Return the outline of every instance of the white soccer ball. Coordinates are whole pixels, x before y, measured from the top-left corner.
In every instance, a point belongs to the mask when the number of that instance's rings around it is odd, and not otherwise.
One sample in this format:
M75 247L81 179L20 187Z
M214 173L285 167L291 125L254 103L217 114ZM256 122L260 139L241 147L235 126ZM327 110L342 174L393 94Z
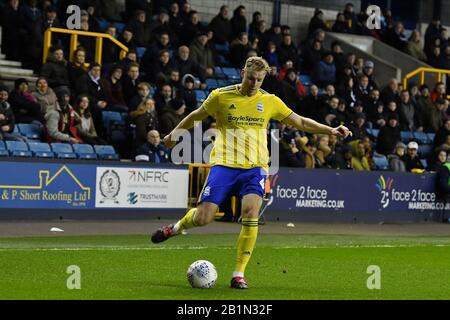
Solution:
M215 285L218 275L215 266L211 262L204 260L199 260L192 263L189 267L187 273L187 277L188 281L193 288L211 288Z

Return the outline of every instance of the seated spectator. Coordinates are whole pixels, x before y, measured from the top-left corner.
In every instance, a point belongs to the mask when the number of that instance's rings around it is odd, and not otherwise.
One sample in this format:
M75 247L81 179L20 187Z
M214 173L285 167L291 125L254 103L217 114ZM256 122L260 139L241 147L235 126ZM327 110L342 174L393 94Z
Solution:
M122 78L121 80L123 91L123 95L126 105L130 107L131 102L132 98L138 95L138 86L141 82L139 68L139 63L130 63L128 67L127 72Z
M326 159L331 152L331 150L329 146L329 135L320 134L318 135L317 136L317 149L314 155L316 159L316 167L324 167L326 163Z
M392 79L391 79L386 87L382 89L381 94L381 101L382 99L384 105L386 106L390 101L397 101L399 94L398 81L394 78Z
M34 123L42 127L43 120L41 114L41 107L34 97L29 91L29 85L27 80L23 78L18 78L20 79L15 80L15 84L14 89L11 93L9 97L9 101L12 110L14 114L16 123Z
M26 142L26 138L21 136L20 134L13 133L15 124L15 119L14 114L8 101L9 93L8 88L0 85L0 140L22 141Z
M129 110L130 114L133 111L137 110L138 106L148 98L152 97L151 96L150 94L151 86L148 82L142 82L137 85L137 95L133 96L133 97L130 102L129 106Z
M214 35L213 40L215 44L226 44L230 38L232 33L231 24L228 18L228 6L222 5L220 8L220 12L211 20L209 25L209 29L212 30Z
M188 19L183 26L183 31L181 35L180 36L180 44L182 45L189 46L196 37L198 33L202 31L201 29L200 22L200 17L197 11L193 10L191 10L188 15Z
M426 56L423 50L420 42L421 36L420 37L420 32L416 30L414 30L411 34L411 35L405 47L405 52L415 58L422 61L427 61Z
M432 109L426 109L423 116L424 130L425 132L429 132L436 133L441 127L443 123L445 109L448 108L448 100L443 99L439 97L434 103Z
M448 136L450 136L450 119L447 119L441 127L437 131L434 139L433 144L435 148L439 147L443 144L448 140Z
M343 76L342 78L338 80L340 84L340 85L336 86L339 88L339 93L340 97L342 97L347 105L352 109L353 109L357 100L356 90L355 90L353 77L349 76Z
M353 153L351 160L351 165L353 169L353 170L360 171L371 171L370 166L365 146L363 142L359 140L355 140L359 142L354 146Z
M435 46L432 51L430 56L429 56L427 60L428 64L435 68L441 69L444 68L444 62L445 64L443 53L442 55L441 49L439 46Z
M43 117L49 109L56 109L57 99L56 95L52 89L48 85L47 79L40 77L36 82L36 90L31 94L40 105L40 112Z
M374 63L371 61L369 60L364 62L363 73L363 74L367 76L369 81L368 85L371 91L372 90L377 89L379 88L378 83L375 77L374 72Z
M157 112L160 116L163 109L170 107L171 100L173 99L173 94L172 87L168 84L164 84L160 87L159 87L157 92L154 97L155 100Z
M355 89L355 93L357 100L362 102L363 106L366 107L368 106L370 100L369 95L372 90L376 88L370 85L369 78L368 76L362 73L362 74L358 75L357 80L357 84Z
M421 86L420 85L419 93L417 97L416 98L416 103L418 108L423 116L427 112L433 108L434 108L434 105L432 100L431 99L429 87L425 84Z
M190 74L194 76L199 78L202 83L201 89L206 89L206 84L204 84L205 80L205 70L202 69L199 64L193 61L190 56L190 49L186 46L180 46L178 49L178 55L174 58L174 62L176 67L180 73L180 77L183 78L186 74Z
M401 131L398 125L398 115L392 112L387 119L387 124L381 128L379 134L377 138L376 149L377 152L386 156L393 153L394 149L398 142L401 142Z
M106 99L107 104L105 110L109 111L124 112L128 112L128 108L124 100L122 86L120 81L122 77L123 71L122 67L119 65L113 65L110 70L108 78L101 80L103 87Z
M426 170L430 172L437 172L441 166L445 164L447 160L448 151L444 149L437 149L433 154L433 156L428 163Z
M243 67L247 58L248 51L251 49L251 44L250 46L248 35L246 32L243 32L238 35L238 37L233 40L230 45L230 49L229 58L234 67L239 68Z
M58 142L76 144L83 143L78 134L77 126L80 122L80 120L69 103L70 99L70 91L62 89L57 93L58 101L57 108L48 110L45 116L46 125L45 129L48 143Z
M333 127L338 126L342 123L340 122L346 120L338 118L338 113L339 99L337 96L333 96L327 100L327 105L322 114L322 118L321 122L325 123L328 125Z
M154 63L154 61L158 60L160 52L163 50L171 50L170 36L168 32L164 32L159 34L157 40L153 41L147 48L143 57L141 61L143 69L147 71L150 71Z
M163 145L159 142L161 141L159 132L156 130L150 130L147 135L147 140L143 145L139 146L136 153L137 155L136 159L144 158L141 156L147 156L149 162L154 163L166 163L170 162L170 151Z
M64 58L64 52L62 48L58 46L54 46L49 49L49 56L46 63L42 67L41 71L40 76L48 79L48 85L57 93L58 89L68 90L70 85L69 77L67 69L67 62Z
M215 66L213 52L211 48L207 45L208 41L208 35L204 32L199 32L196 36L194 41L189 47L192 60L198 64L204 69L206 73L205 77L211 77L214 73L214 68Z
M286 139L280 139L280 165L290 167L299 167L304 168L306 164L304 156L302 152L297 148L295 140L291 138L291 141L286 141Z
M398 50L403 51L406 44L407 39L405 34L404 33L405 29L402 23L401 22L397 22L394 26L387 29L384 36L384 42L397 49Z
M337 116L336 118L339 123L343 125L348 126L351 122L353 118L352 113L349 111L345 102L342 98L341 100L340 98L337 110Z
M153 98L147 97L139 105L136 110L130 113L130 121L136 125L136 145L139 146L145 143L147 137L147 133L152 130L159 130L159 125L158 116L156 112L155 106L155 102Z
M153 63L151 68L146 70L146 75L150 82L155 84L158 86L163 83L168 81L169 71L175 68L175 63L170 59L169 50L163 50L159 52L158 60Z
M298 91L297 82L299 81L298 78L297 73L295 69L288 69L286 73L286 77L281 81L279 88L279 93L283 98L284 102L291 108L297 112L299 108L300 104L301 97Z
M405 154L406 149L406 145L399 141L395 147L394 153L386 155L389 163L389 167L391 171L398 172L406 172L406 166L402 158Z
M366 115L363 113L356 113L353 122L349 125L349 129L352 133L352 137L351 135L350 139L355 140L361 140L365 137L368 136L367 131L368 126L366 122Z
M423 131L421 115L418 111L416 106L411 102L410 94L408 90L402 90L400 96L399 111L401 115L400 119L400 123L402 130L411 131Z
M402 159L405 163L407 173L408 172L416 172L417 170L421 170L423 171L425 169L419 158L418 153L418 146L417 142L413 141L412 141L408 143L407 148L407 152L402 158Z
M343 13L339 12L337 15L336 21L335 22L332 27L331 31L333 32L340 33L348 33L349 31L348 25L345 19L345 15Z
M446 97L446 91L445 84L442 82L436 82L435 87L431 93L431 99L434 103L439 97L445 99Z
M334 63L334 58L331 52L327 51L323 56L321 61L316 65L315 70L312 77L314 83L321 88L323 88L330 84L335 84L336 80L336 67Z
M150 40L151 33L150 32L150 25L147 20L147 15L145 11L141 10L136 10L135 15L126 26L124 29L129 30L133 33L136 46L141 47L146 47Z
M282 96L279 93L280 87L280 83L277 79L278 75L278 70L276 66L271 65L270 67L270 71L269 71L264 79L263 83L261 87L264 90L272 94L274 94L278 96Z
M300 105L300 115L311 118L315 120L319 120L320 116L319 116L322 112L322 102L318 95L319 91L318 87L316 85L312 85L310 88L310 93L303 99L301 104Z
M76 126L77 131L79 136L83 142L92 145L105 145L108 143L102 139L98 137L97 133L92 116L89 110L89 99L87 95L81 95L76 98L74 111L76 112L75 117L80 121Z
M240 4L233 12L233 16L230 20L231 28L231 37L229 38L233 39L237 37L240 33L245 32L246 32L247 28L247 21L245 16L246 12L246 10L245 6L241 5Z
M311 38L316 30L320 29L322 30L326 30L328 31L329 29L324 20L324 16L322 11L318 9L316 9L313 16L310 21L308 27L308 32L307 34L308 38Z
M187 115L191 113L193 111L197 109L197 100L194 88L195 81L193 76L188 74L186 74L182 79L181 83L182 85L181 89L178 91L177 98L181 99L181 100L185 101L186 105L186 110L185 114Z
M402 115L399 111L397 107L397 103L394 101L389 101L391 102L387 103L387 107L383 109L383 117L387 122L391 114L392 115L396 115L397 118L399 122L399 127L401 131L400 123L401 115Z
M85 68L86 54L86 50L80 47L74 51L73 56L73 62L69 62L67 67L70 86L71 88L75 88L79 80L85 76L87 72Z
M160 123L160 132L163 137L171 132L179 123L184 117L184 113L186 108L184 101L178 99L174 99L170 101L170 105L161 110L159 121Z
M132 64L138 64L138 59L136 51L132 50L129 50L126 54L125 58L121 59L119 63L122 67L125 70L129 70L129 66Z
M136 50L137 47L136 42L134 38L134 35L132 31L125 28L122 32L118 39L119 41L120 42L126 46L129 50Z
M284 34L282 40L281 44L277 47L276 46L276 51L278 55L278 59L280 64L284 64L287 60L293 61L294 65L294 67L299 68L298 61L299 54L297 46L293 43L291 34ZM264 50L266 49L265 47Z

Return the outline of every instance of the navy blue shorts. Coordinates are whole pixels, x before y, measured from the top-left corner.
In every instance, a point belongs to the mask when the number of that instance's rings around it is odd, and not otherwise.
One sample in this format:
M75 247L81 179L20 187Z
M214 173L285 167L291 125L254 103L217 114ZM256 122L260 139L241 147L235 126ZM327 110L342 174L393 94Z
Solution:
M240 198L248 194L255 194L263 197L265 190L265 183L266 175L264 169L257 167L249 169L234 168L217 165L212 167L202 191L199 202L210 202L219 205L227 198L232 195L239 196Z

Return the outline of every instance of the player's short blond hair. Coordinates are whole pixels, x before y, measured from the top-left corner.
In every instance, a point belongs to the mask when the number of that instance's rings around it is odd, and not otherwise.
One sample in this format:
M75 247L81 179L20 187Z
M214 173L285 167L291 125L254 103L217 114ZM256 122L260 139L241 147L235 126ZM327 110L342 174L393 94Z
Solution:
M255 57L249 57L246 61L244 69L247 71L263 71L268 72L271 70L267 61L261 57L253 56Z

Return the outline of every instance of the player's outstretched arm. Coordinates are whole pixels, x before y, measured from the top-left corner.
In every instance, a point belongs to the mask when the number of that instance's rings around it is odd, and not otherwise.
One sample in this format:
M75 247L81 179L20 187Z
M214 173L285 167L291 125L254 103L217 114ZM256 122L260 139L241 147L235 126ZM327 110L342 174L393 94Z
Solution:
M321 134L334 135L346 138L348 136L353 134L349 129L342 125L338 127L334 128L317 122L309 118L303 117L299 115L294 112L292 112L289 116L282 120L283 123L293 126L300 130L311 133Z
M163 141L166 147L171 148L176 144L176 140L173 139L173 133L180 129L184 129L188 130L192 128L197 121L201 121L207 118L209 115L203 107L203 105L196 110L192 112L187 116L173 129L171 133L167 134L164 138Z

